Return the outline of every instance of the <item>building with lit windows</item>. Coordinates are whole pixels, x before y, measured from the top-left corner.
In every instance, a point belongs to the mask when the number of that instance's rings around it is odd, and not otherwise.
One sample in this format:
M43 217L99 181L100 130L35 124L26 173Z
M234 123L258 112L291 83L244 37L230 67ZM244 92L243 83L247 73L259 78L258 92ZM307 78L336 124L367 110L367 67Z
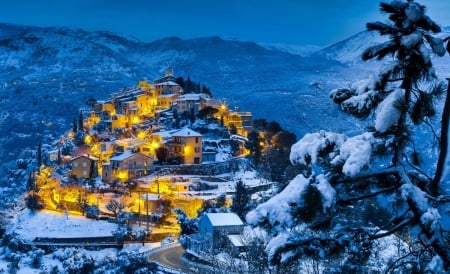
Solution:
M131 179L135 179L147 175L153 163L153 158L147 156L140 153L134 153L129 151L116 155L115 155L110 158L110 162L103 163L102 170L102 180L105 182L111 182L115 180L118 180L123 183Z
M91 179L97 177L98 173L98 158L90 156L91 155L81 155L71 159L72 175L73 176L77 178L82 178Z

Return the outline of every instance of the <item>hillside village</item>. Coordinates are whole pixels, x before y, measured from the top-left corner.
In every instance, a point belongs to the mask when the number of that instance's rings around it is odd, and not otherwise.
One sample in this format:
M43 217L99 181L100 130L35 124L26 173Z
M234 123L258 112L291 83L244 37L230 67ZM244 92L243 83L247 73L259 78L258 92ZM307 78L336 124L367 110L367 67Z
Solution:
M82 111L80 115L84 118L82 128L76 132L72 131L68 135L69 139L73 139L80 144L79 151L75 151L70 160L72 164L72 175L77 178L93 179L100 174L103 182L110 183L117 180L123 183L146 175L152 170L154 161L158 161L160 165L168 163L185 164L201 164L207 162L223 161L217 157L219 153L218 147L212 148L213 143L217 141L192 129L206 127L193 123L200 113L209 110L206 114L206 118L211 121L215 121L214 125L218 127L222 126L221 130L230 130L234 131L233 139L242 141L252 129L252 113L230 110L224 101L215 100L206 94L192 93L184 93L183 89L176 83L172 72L168 69L165 76L154 81L154 86L146 81L140 81L137 86L128 88L111 95L110 99L95 103L92 109ZM241 155L246 154L242 145L239 151Z
M179 209L184 218L195 218L203 207L220 202L224 206L231 204L230 194L235 194L236 172L242 172L249 150L244 146L253 124L251 113L229 108L225 101L218 100L205 93L187 93L177 82L171 69L167 69L164 77L157 79L153 82L141 81L135 86L126 88L114 93L106 100L90 102L90 107L81 110L78 119L74 120L73 128L53 144L39 145L37 155L40 169L30 176L28 185L29 193L26 199L27 207L33 210L45 209L47 213L87 217L92 219L113 221L130 227L134 225L133 232L123 232L119 242L133 240L159 241L180 234ZM242 231L243 223L236 213L223 212L206 214L205 220L221 220L220 228L229 219L230 233L239 238ZM247 186L257 191L269 188L270 182L257 179L255 173L243 173ZM209 238L207 246L192 244L193 240L188 245L194 253L211 251L213 241ZM192 237L198 242L211 231L203 227L203 235ZM199 224L206 223L206 227L215 227L214 222L202 220ZM42 241L42 237L37 237L32 241ZM222 217L213 217L217 213Z

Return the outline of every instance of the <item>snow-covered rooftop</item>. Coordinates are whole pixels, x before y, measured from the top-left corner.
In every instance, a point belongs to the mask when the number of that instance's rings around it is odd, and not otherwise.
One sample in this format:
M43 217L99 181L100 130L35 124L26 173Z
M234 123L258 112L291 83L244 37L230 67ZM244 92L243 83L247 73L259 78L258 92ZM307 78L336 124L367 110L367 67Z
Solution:
M243 225L243 223L239 216L234 213L207 213L206 216L210 221L213 227L214 226L230 226Z
M201 137L204 136L199 133L188 128L182 128L182 129L173 133L172 135L178 137Z
M162 195L155 194L151 193L147 193L145 194L141 194L141 199L144 200L153 201L157 201L161 199L162 197Z
M152 134L161 136L163 139L167 139L170 138L174 136L179 137L200 137L204 136L199 133L188 128L183 128L179 130L174 130L155 132Z
M169 98L175 96L175 94L163 94L165 95L160 95L156 97L158 98Z
M127 151L127 152L122 153L118 155L114 156L109 159L112 161L121 161L126 159L136 154L136 153L131 152Z
M87 158L88 158L95 161L99 160L99 159L90 155L82 154L84 155L80 155L71 159L71 161L75 160L82 157Z
M178 84L176 82L172 81L164 81L166 82L156 83L155 86L178 86Z
M189 94L185 94L179 97L176 101L193 100L199 100L203 98L203 99L207 99L210 97L206 94L198 93L187 93Z
M174 131L175 130L170 130L166 131L163 131L153 132L152 135L157 135L162 137L160 138L167 139L169 138L172 137L172 135Z
M245 246L245 243L244 243L242 238L241 235L227 235L228 238L233 245L233 246L237 247L241 247Z
M136 146L145 143L143 140L135 138L126 138L124 139L117 140L114 142L118 145L126 145L127 147L130 146Z

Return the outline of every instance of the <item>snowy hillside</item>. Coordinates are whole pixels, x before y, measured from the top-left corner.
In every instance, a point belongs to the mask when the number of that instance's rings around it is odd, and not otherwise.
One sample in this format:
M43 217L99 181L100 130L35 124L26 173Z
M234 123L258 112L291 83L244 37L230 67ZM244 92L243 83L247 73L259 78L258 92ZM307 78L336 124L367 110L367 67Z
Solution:
M320 110L321 122L310 119L308 113L318 109L329 109L333 106L326 98L329 89L334 88L335 80L330 79L330 75L338 75L343 67L337 62L314 58L305 58L282 51L264 48L251 42L227 41L217 37L183 40L176 38L169 38L145 44L130 37L119 36L109 32L87 32L82 30L62 28L42 28L0 24L0 107L1 111L0 126L7 135L0 137L2 159L15 160L23 147L35 147L38 139L46 142L61 134L77 115L79 107L85 106L85 101L90 97L102 99L121 88L136 84L139 79L152 80L162 75L165 68L172 65L177 76L189 77L211 88L215 97L226 98L230 106L252 111L256 118L264 117L270 120L278 120L287 128L310 130L315 127L325 125L330 118L338 114ZM334 127L339 125L329 123Z
M0 24L0 125L2 132L9 133L0 137L0 155L2 162L15 160L24 147L35 148L39 139L45 143L53 139L69 128L80 107L84 107L88 98L102 99L121 88L136 84L139 79L153 80L162 75L165 67L172 66L176 76L190 77L211 88L214 98L226 98L228 105L252 112L255 118L264 118L278 121L285 128L296 133L298 138L309 132L321 129L340 132L365 127L359 122L341 113L328 97L330 91L366 77L378 67L379 63L371 62L361 65L359 55L364 48L380 40L374 33L362 32L342 42L324 49L308 57L302 57L286 46L262 46L255 43L225 40L218 37L212 37L184 40L174 37L147 43L141 42L131 37L122 36L107 32L88 32L76 29L60 28L42 28ZM440 75L447 76L442 70L449 71L447 56L435 64ZM3 166L1 174L8 168Z
M327 47L316 52L311 54L311 56L318 57L326 58L332 60L336 60L343 63L351 65L357 65L362 63L361 56L364 50L369 47L374 46L387 40L387 37L381 37L377 32L363 31L351 37L335 44ZM450 36L450 27L443 27L441 33L437 36L442 38ZM448 59L442 58L441 60L437 60L436 64L448 64ZM372 61L372 63L378 63L378 61ZM447 71L450 71L447 65Z
M313 45L293 45L289 44L273 43L260 43L258 44L270 50L277 50L282 51L296 55L304 56L308 56L322 49L324 47Z
M363 31L347 39L325 48L312 54L314 56L318 56L328 58L328 59L337 60L343 63L352 63L361 62L361 55L364 50L369 47L386 41L386 37L381 37L378 33L374 32Z

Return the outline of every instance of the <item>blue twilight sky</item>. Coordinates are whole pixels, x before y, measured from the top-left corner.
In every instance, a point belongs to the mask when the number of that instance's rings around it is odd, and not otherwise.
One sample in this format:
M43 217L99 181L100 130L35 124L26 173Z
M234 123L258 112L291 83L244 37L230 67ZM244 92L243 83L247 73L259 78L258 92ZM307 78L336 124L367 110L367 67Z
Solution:
M87 30L107 30L136 37L140 40L147 42L170 36L176 36L185 39L208 36L218 36L248 41L290 44L295 45L328 45L342 40L365 29L365 23L379 20L386 21L387 17L379 12L379 0L190 0L40 0L0 0L0 22L39 26L63 26L79 28ZM428 15L442 26L450 26L450 0L423 0L418 2L428 7Z

